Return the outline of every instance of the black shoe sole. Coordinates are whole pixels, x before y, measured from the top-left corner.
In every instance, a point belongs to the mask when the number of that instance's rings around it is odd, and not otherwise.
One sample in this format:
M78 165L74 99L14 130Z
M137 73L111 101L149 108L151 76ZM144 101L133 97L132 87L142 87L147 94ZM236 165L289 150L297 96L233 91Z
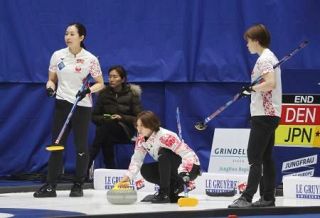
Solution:
M56 193L55 195L40 195L34 194L33 197L36 198L48 198L52 197L50 198L57 197Z
M172 202L168 201L151 201L151 203L156 204L170 203Z
M271 205L253 205L251 206L257 208L268 207L275 207L275 204Z
M70 192L69 197L83 197L83 193L71 193Z
M170 198L165 198L167 199L163 199L161 200L155 199L151 200L151 203L158 204L167 203L171 203L170 200Z

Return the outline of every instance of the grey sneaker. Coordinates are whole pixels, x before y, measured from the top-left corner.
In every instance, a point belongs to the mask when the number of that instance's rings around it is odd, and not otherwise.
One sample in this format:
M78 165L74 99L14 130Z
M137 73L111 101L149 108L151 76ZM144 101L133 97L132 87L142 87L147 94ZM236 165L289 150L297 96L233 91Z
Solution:
M252 203L247 201L246 198L242 197L241 197L237 199L232 203L232 204L227 207L230 208L245 208L252 207Z
M259 200L253 203L252 202L252 207L274 207L275 205L275 200L272 200L268 201L263 199L263 198L262 196Z

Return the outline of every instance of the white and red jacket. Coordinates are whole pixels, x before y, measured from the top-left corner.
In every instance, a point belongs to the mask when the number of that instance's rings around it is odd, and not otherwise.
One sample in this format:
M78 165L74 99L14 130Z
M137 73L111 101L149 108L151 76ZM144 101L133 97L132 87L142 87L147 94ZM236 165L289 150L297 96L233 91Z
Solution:
M190 172L194 164L201 166L199 159L193 150L178 137L176 133L160 127L160 130L156 132L153 132L151 136L145 142L145 138L142 136L138 136L136 141L134 153L131 160L128 170L126 174L130 179L134 179L140 170L144 160L146 154L149 153L153 158L153 159L157 161L159 156L158 153L160 148L165 148L171 150L182 158L182 162L178 169L178 173L183 172Z
M282 94L281 75L281 71L280 67L273 69L273 66L278 63L278 60L274 53L267 48L265 48L257 60L252 72L251 79L252 82L256 80L259 77L267 73L273 73L275 78L276 83L276 87L270 91L264 92L251 92L251 102L250 106L251 116L276 116L281 117Z
M49 71L56 73L58 78L58 83L56 99L60 99L65 100L73 104L76 99L76 95L80 88L82 87L83 81L89 73L90 73L93 78L100 76L102 76L102 73L98 59L92 54L88 51L83 48L81 50L77 55L71 53L68 47L67 48L61 49L54 52L51 58L50 62ZM87 96L78 103L79 106L88 107L92 107L92 101L89 95L85 95Z

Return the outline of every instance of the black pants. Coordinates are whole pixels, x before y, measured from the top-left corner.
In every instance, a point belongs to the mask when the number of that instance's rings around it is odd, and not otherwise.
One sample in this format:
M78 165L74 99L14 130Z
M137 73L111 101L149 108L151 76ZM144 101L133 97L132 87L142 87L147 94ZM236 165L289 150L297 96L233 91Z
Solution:
M123 129L123 127L122 126L118 124L118 122L113 120L109 120L109 122L107 122L102 125L96 127L96 131L94 140L92 145L90 148L90 152L89 168L90 168L94 160L97 156L101 148L103 154L105 167L110 169L114 169L116 168L114 158L114 144L124 144L129 143L132 141L131 140Z
M183 181L181 177L179 177L178 172L178 168L181 163L181 157L176 154L169 149L161 148L159 151L159 157L158 162L143 164L141 168L141 174L144 179L149 182L160 185L160 189L169 190L171 194L179 185L183 185ZM194 180L200 173L200 166L194 165L190 173L191 180Z
M61 139L59 144L66 146L66 142L71 129L73 130L74 139L74 143L76 147L76 170L74 180L74 182L82 183L85 179L88 162L88 131L89 123L91 119L91 107L85 107L77 106L65 131ZM68 115L73 105L67 101L61 100L56 100L54 116L54 121L52 131L52 143L54 143L57 138ZM48 165L47 183L54 184L57 182L58 177L62 174L63 166L63 151L55 151L51 153Z
M251 202L253 197L257 190L260 182L263 184L260 188L260 195L263 196L265 200L273 200L275 197L275 176L276 176L274 160L273 159L272 154L275 141L275 131L279 123L280 119L279 117L265 116L255 116L251 118L251 128L247 152L248 156L248 160L250 167L247 185L246 189L242 195L249 201Z

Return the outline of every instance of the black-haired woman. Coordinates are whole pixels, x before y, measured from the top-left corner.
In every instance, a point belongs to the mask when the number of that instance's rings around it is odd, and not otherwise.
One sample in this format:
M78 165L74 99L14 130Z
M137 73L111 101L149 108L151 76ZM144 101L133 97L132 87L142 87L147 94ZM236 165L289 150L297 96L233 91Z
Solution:
M130 143L136 131L134 125L136 117L142 110L140 98L141 94L141 88L137 85L127 83L127 74L125 69L121 65L113 66L108 70L109 83L99 94L92 116L92 120L96 126L96 132L93 144L90 149L90 154L89 169L101 148L103 154L105 167L111 169L116 168L114 154L114 144L121 144Z
M65 33L65 37L66 48L55 51L51 57L49 69L49 77L46 86L48 96L56 96L54 119L52 130L52 138L53 142L57 137L77 97L81 96L79 101L69 124L60 141L61 145L66 145L67 138L72 127L74 135L74 143L76 147L76 169L74 179L74 183L71 189L70 197L79 197L83 196L83 192L82 185L86 177L86 172L89 158L88 149L88 131L91 115L92 102L90 93L96 92L100 90L104 87L104 83L100 66L98 59L92 54L85 49L84 42L86 35L86 29L81 23L73 23L68 25ZM46 182L39 190L34 193L34 197L38 198L43 197L57 197L56 191L57 181L63 170L63 151L55 151L51 153L48 165L48 170ZM83 86L83 81L88 75L89 73L95 82L92 86L88 86L81 92L78 91Z

